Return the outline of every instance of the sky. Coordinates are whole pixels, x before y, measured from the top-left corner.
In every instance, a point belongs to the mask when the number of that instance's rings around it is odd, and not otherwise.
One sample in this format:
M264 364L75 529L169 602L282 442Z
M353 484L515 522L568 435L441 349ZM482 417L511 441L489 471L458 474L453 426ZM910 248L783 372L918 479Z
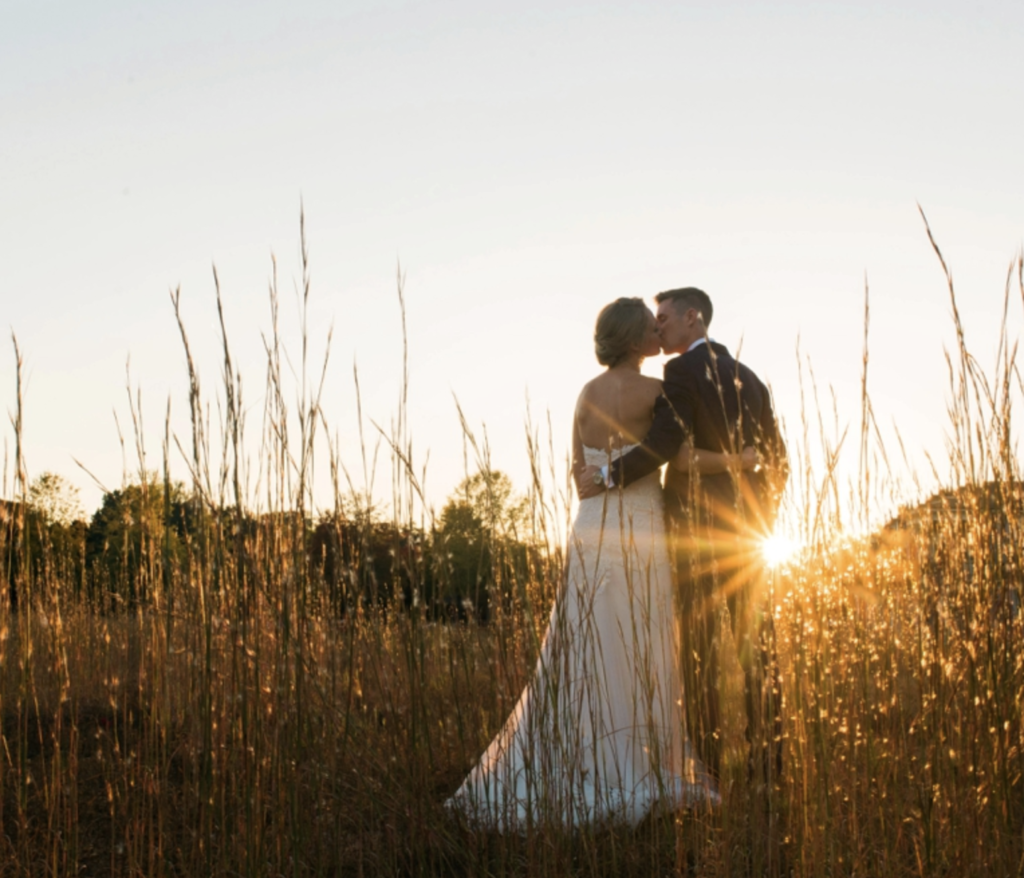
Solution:
M493 463L524 488L529 477L524 422L550 423L555 458L565 460L574 401L582 384L599 372L591 344L595 316L612 299L696 284L712 295L716 309L710 335L734 349L770 384L792 444L800 430L798 347L826 396L832 386L841 427L858 419L865 285L871 304L869 390L880 425L897 424L914 461L943 454L948 381L943 351L954 343L948 293L917 208L922 206L954 276L969 345L986 368L994 358L1007 269L1024 241L1024 55L1024 4L1005 2L709 3L227 2L4 2L0 11L0 318L17 337L25 361L24 436L29 477L54 470L80 487L87 511L99 504L101 488L121 485L125 466L115 418L131 431L126 381L140 392L149 465L158 468L168 398L173 430L188 447L188 380L168 291L177 289L203 387L212 405L221 367L212 267L216 264L232 350L243 376L250 435L258 434L262 416L272 255L278 263L282 335L292 369L301 371L299 212L304 209L310 265L309 372L317 375L332 330L322 412L357 483L362 481L352 367L358 365L364 417L387 429L397 413L403 350L396 277L403 275L410 363L409 423L429 502L439 507L465 472L457 400L477 436L487 435ZM15 353L0 353L0 403L15 411ZM1022 302L1014 293L1009 333L1019 335ZM318 502L329 503L326 466L319 466ZM378 494L390 494L389 467L379 466ZM171 466L181 478L187 473L176 451ZM137 468L128 435L127 469Z

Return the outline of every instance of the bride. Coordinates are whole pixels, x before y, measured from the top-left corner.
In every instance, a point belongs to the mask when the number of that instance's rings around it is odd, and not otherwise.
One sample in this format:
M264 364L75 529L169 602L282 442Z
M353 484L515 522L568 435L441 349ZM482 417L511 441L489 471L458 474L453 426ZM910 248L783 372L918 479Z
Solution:
M660 479L657 471L622 490L614 489L580 502L567 547L566 577L553 608L533 679L522 694L512 714L448 804L475 822L504 832L547 821L574 827L610 819L635 825L657 805L674 808L719 804L717 787L691 749L687 734L678 664L680 655ZM640 298L620 298L600 311L594 335L597 360L608 369L585 385L577 403L573 427L573 472L578 484L584 466L603 466L638 443L650 427L654 405L661 392L661 381L640 374L642 359L661 352L655 317ZM753 465L749 450L738 456L684 448L672 465L705 473Z

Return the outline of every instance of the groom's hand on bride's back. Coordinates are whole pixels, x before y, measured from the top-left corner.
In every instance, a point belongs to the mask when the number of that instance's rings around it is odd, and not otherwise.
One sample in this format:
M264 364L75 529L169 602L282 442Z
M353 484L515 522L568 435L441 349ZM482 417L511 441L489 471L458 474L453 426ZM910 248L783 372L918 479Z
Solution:
M588 499L599 495L605 491L605 485L603 480L599 481L595 481L595 476L601 472L601 467L587 465L581 468L578 474L576 487L580 500Z

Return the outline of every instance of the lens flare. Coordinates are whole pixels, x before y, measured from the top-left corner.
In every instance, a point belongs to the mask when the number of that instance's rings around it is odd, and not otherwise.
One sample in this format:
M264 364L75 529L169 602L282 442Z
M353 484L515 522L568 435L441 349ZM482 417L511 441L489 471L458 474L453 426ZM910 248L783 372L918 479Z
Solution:
M783 565L790 561L799 548L798 543L782 534L773 534L765 539L761 545L761 552L765 562L769 568L775 568Z

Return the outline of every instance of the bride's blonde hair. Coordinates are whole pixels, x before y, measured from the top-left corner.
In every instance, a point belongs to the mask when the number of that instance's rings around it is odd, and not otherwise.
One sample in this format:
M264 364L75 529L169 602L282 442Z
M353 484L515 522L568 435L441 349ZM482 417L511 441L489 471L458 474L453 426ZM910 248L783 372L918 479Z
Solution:
M648 308L642 299L637 297L622 297L607 305L601 310L597 318L594 335L595 351L598 362L602 365L612 367L616 365L629 355L633 347L640 344L647 328L647 320Z

